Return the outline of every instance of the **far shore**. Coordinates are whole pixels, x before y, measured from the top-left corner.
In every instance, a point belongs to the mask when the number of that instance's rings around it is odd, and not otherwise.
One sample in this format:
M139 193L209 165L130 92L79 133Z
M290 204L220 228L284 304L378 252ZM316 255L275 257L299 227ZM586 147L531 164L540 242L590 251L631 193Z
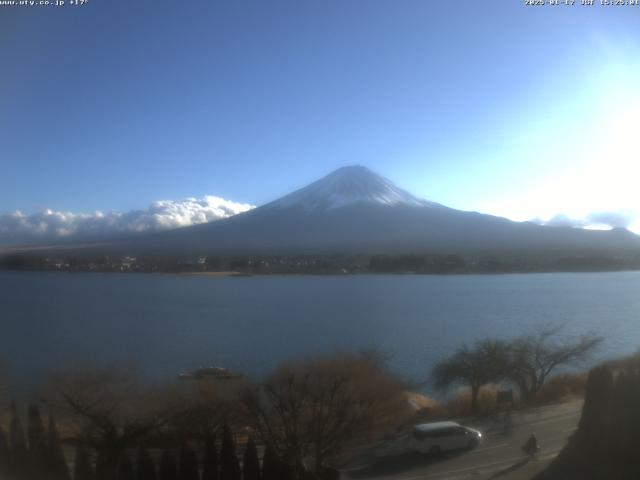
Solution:
M203 272L177 272L176 274L180 275L195 276L200 276L223 277L240 277L255 276L251 273L247 273L236 271L205 271Z

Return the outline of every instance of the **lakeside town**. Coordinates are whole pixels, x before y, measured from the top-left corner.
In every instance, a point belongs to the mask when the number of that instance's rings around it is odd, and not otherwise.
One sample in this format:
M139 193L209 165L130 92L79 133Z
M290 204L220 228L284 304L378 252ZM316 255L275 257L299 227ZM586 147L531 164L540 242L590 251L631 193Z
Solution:
M190 273L240 275L297 274L352 274L385 273L446 274L572 272L626 271L640 270L640 255L570 255L565 257L536 255L457 255L419 254L351 255L345 254L305 255L207 256L177 258L165 256L60 256L44 256L25 253L12 253L0 257L0 269L34 271L142 273Z

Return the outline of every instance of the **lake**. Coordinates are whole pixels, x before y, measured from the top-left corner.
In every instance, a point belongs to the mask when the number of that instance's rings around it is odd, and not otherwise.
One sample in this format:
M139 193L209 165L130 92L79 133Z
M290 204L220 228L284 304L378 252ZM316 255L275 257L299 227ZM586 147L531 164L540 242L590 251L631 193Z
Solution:
M510 337L526 332L540 325L562 323L568 336L592 331L607 337L598 357L632 353L640 347L640 272L441 276L399 275L210 277L179 275L65 273L0 271L0 357L8 365L14 387L30 388L47 373L77 364L134 363L150 378L172 378L179 372L207 365L222 365L255 377L264 375L284 360L336 349L380 348L392 355L391 367L408 379L424 381L431 364L464 342L488 336Z

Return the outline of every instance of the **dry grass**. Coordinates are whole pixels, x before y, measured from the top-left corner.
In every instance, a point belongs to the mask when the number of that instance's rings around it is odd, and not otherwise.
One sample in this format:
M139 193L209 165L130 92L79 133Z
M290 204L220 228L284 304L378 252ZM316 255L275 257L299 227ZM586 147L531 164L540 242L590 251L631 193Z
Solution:
M565 401L574 398L583 396L585 391L587 376L586 372L577 374L563 374L553 377L546 382L538 393L536 399L536 404L540 405Z
M472 416L471 407L471 395L469 390L465 389L459 391L454 397L444 403L439 403L429 398L429 404L417 411L413 420L413 423L453 418L459 418ZM486 415L496 412L496 393L498 388L492 384L482 388L479 395L479 415Z
M473 416L471 409L471 394L469 389L463 389L446 402L437 402L429 398L429 403L422 408L417 410L413 419L413 423L433 421L454 418L463 418ZM563 374L550 378L545 384L538 394L535 405L541 405L566 401L584 396L587 376L586 372L576 374ZM496 399L498 389L504 389L493 385L489 385L482 388L479 395L479 410L478 415L489 415L498 412ZM515 404L516 408L521 405L517 390L514 389Z
M468 389L459 393L445 404L445 407L449 416L455 418L472 416L471 407L471 393ZM493 385L489 385L481 388L478 399L478 415L486 415L496 412L496 404L497 388Z

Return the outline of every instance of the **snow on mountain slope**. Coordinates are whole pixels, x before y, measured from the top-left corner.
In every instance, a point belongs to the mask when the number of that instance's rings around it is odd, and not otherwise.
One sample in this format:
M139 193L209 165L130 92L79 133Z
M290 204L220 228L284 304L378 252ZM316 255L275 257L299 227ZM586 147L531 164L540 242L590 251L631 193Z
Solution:
M348 166L339 169L311 184L264 206L263 209L285 209L294 208L309 211L323 211L335 209L354 204L373 204L393 206L398 205L421 206L439 206L439 204L420 199L395 185L389 180L362 166Z

